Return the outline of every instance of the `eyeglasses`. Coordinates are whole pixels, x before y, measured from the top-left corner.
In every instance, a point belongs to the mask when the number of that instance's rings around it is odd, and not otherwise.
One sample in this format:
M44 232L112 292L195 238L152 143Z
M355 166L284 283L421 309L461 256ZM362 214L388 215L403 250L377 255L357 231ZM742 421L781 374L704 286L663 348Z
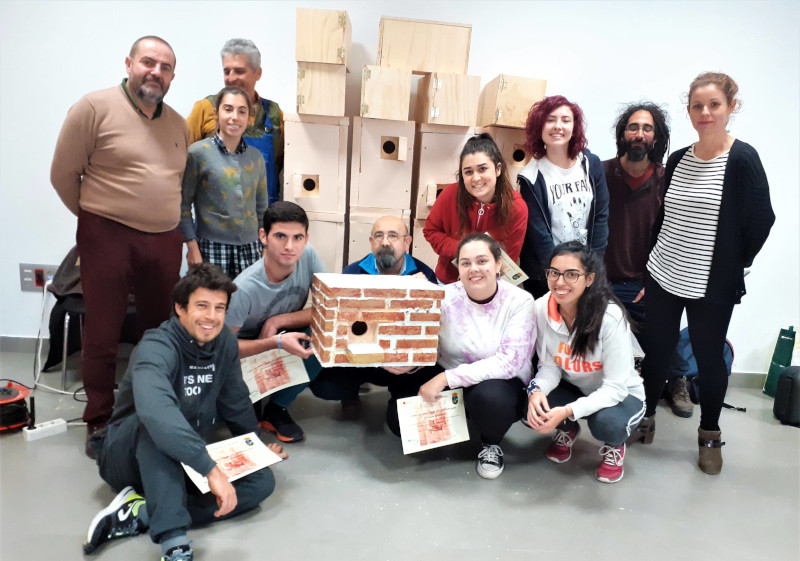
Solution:
M371 237L374 240L380 243L386 238L391 242L397 242L401 237L404 238L408 235L401 235L396 232L392 231L386 233L379 231L372 234Z
M581 276L585 276L586 274L574 269L567 270L562 273L556 269L549 268L544 270L545 276L548 281L557 282L559 278L563 275L565 282L576 284Z
M641 129L643 133L652 133L654 130L654 126L649 124L645 124L640 126L638 123L631 123L626 126L626 131L632 133L637 133Z

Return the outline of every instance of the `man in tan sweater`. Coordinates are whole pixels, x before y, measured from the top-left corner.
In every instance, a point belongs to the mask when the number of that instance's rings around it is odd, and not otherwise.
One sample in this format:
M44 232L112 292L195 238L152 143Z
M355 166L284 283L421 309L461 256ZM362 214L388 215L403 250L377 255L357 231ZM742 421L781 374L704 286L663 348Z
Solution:
M82 377L88 400L83 417L87 424L87 437L105 425L112 412L118 340L128 304L128 293L134 292L139 337L147 329L156 327L169 317L172 288L180 277L182 236L176 229L180 218L181 184L188 147L188 130L184 119L162 101L174 77L175 55L168 43L159 37L147 36L135 41L125 62L128 77L118 86L87 94L69 110L57 142L51 170L51 182L64 203L78 218L77 240L86 313L82 360Z

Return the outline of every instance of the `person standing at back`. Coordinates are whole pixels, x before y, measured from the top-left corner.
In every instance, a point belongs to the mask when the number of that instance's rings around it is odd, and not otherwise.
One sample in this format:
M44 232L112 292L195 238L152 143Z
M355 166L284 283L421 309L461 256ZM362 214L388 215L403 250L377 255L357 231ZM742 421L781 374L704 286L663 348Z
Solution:
M181 185L188 147L188 132L184 119L162 101L175 75L176 57L170 45L159 37L145 36L134 42L125 61L127 76L120 85L85 95L69 110L57 142L51 169L51 183L67 208L78 217L77 241L86 314L81 370L87 401L83 419L87 424L87 438L104 426L112 413L118 344L130 292L134 291L138 337L167 319L170 313L172 288L179 279L183 238L176 229L180 216ZM95 457L88 445L85 454Z
M647 353L643 366L647 407L646 417L638 427L639 435L646 443L652 440L655 429L655 406L664 387L670 357L676 348L682 314L686 311L692 349L697 360L701 415L698 431L699 467L705 474L716 475L722 470L720 415L728 384L728 373L724 358L725 339L734 307L745 293L744 269L750 266L766 240L775 218L771 205L767 178L756 149L732 136L727 131L731 115L739 106L737 84L726 74L707 72L697 76L690 85L687 108L692 125L698 133L699 141L671 154L666 167L667 188L664 206L655 225L655 244L647 264L648 276L645 281L647 319L660 329L647 332Z
M262 73L260 52L254 43L249 39L234 38L226 42L221 51L225 87L241 88L248 94L252 108L249 125L244 134L244 141L261 152L265 161L270 205L280 199L280 191L279 176L283 169L284 142L283 137L283 113L278 104L262 97L255 90L256 82L261 79ZM196 102L187 120L191 144L203 139L213 137L217 130L215 117L214 100L216 93Z
M602 163L609 191L609 234L605 257L605 263L609 282L616 296L625 307L636 328L635 335L643 351L647 353L645 333L648 327L646 319L644 281L646 263L653 244L652 229L663 204L665 189L663 159L668 150L670 134L667 114L658 106L650 102L631 103L624 107L614 126L617 156ZM684 376L669 379L667 398L675 415L682 417L692 417L694 406L689 397Z
M537 298L549 292L543 271L548 267L551 254L555 246L564 242L577 240L602 257L607 244L608 234L608 190L600 159L586 149L585 122L583 113L578 105L559 95L546 97L531 108L526 125L526 146L532 158L518 176L520 192L528 208L528 223L520 258L520 266L529 278L524 287Z

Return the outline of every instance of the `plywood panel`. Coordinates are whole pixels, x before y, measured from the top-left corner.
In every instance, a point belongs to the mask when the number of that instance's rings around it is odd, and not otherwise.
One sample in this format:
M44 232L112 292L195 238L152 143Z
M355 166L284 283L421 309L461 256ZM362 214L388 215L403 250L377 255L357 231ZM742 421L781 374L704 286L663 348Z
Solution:
M346 11L310 9L298 8L296 12L296 62L311 62L343 65L349 68L352 37L352 27Z
M332 213L308 212L309 222L309 240L329 273L341 273L344 261L345 231L345 219L344 214Z
M505 75L501 74L487 84L481 93L478 112L478 126L485 126L493 125L520 128L524 128L531 106L545 97L546 80Z
M433 124L467 126L476 126L478 102L480 94L480 77L455 74L437 73L428 74L420 80L417 97L417 121L421 123Z
M425 219L428 215L436 197L446 185L456 182L459 163L459 157L464 145L469 138L474 135L474 129L470 127L463 127L432 125L419 125L416 137L413 203L415 213L414 219Z
M438 262L438 256L424 237L423 232L425 224L425 220L415 220L414 223L412 243L412 256L428 265L433 270Z
M352 157L350 191L350 205L360 207L410 209L410 200L414 143L414 122L371 119L353 117Z
M330 116L345 116L346 67L332 64L303 62L298 62L297 83L297 113L312 114Z
M408 117L410 100L411 74L409 70L368 65L363 67L362 76L360 115L364 117L379 119L407 121Z
M349 122L347 118L328 117L312 115L284 114L285 157L284 170L284 200L293 201L308 211L344 214L347 206L346 195L347 173L347 142Z
M469 52L471 36L471 25L399 18L382 17L380 23L380 31L377 62L380 66L409 69L417 74L440 72L466 74L468 69Z

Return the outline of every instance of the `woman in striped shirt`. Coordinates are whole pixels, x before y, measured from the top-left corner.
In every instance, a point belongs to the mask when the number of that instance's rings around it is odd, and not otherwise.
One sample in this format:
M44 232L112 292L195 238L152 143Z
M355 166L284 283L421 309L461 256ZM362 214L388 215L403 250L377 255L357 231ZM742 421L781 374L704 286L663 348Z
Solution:
M700 397L701 415L698 437L700 470L708 474L719 474L722 465L720 428L718 422L728 383L727 369L723 357L725 339L734 304L739 303L745 292L744 273L766 240L774 219L765 172L755 148L729 135L727 128L730 116L739 106L736 83L726 74L706 72L697 76L690 86L687 110L700 139L695 144L671 154L666 167L667 190L663 210L655 225L656 242L648 261L645 285L647 322L660 328L648 332L648 351L643 367L647 405L646 416L632 438L650 443L655 431L655 409L664 386L671 357L677 343L682 313L686 310L692 348L698 364L698 378L702 389Z

